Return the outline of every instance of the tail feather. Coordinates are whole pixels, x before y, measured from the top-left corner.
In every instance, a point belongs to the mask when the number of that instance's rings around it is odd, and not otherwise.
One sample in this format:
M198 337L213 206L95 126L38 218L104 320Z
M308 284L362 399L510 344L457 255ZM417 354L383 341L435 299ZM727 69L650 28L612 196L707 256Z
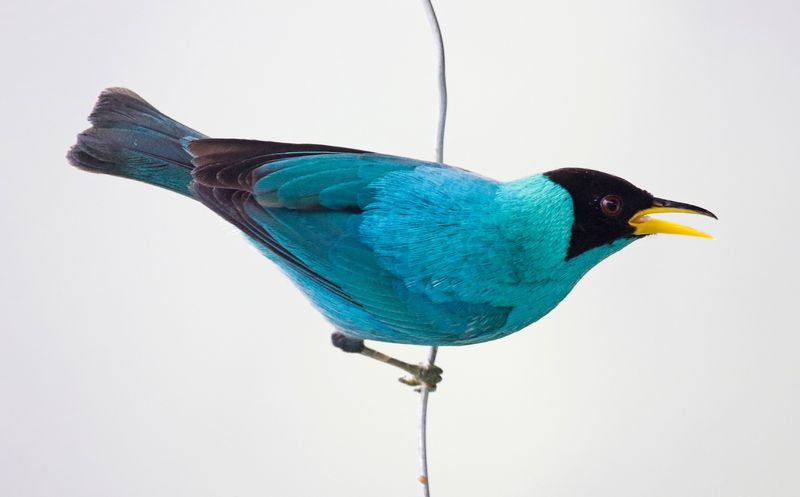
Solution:
M206 136L164 115L132 91L122 88L111 88L102 92L89 118L93 126L80 134L76 144L69 151L67 157L72 165L85 170L129 178L160 186L191 197L189 186L191 179L192 157L185 149L186 143Z

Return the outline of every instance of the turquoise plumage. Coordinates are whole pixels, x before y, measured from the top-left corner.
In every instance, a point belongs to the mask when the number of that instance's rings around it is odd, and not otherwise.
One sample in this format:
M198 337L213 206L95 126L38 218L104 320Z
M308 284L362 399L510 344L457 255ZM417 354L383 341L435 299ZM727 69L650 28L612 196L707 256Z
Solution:
M198 200L240 228L265 255L281 267L344 337L353 340L374 340L425 345L465 345L492 340L520 330L551 311L590 268L647 232L653 222L643 214L668 209L711 214L697 207L657 199L620 178L589 170L557 170L504 184L461 169L428 162L335 147L209 138L168 118L128 90L114 89L104 92L90 118L94 126L82 134L68 156L72 164L85 169L132 178L165 187Z

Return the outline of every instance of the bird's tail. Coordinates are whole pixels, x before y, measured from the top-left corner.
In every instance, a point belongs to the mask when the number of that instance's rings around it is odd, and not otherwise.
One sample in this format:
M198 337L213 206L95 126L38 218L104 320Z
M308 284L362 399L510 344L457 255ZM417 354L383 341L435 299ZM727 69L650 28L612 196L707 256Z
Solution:
M67 157L72 165L88 171L125 177L152 184L190 196L189 186L192 168L191 157L185 147L188 142L200 138L206 138L203 134L185 126L164 115L132 91L122 88L111 88L103 91L89 117L92 127L78 135L77 143L69 150Z

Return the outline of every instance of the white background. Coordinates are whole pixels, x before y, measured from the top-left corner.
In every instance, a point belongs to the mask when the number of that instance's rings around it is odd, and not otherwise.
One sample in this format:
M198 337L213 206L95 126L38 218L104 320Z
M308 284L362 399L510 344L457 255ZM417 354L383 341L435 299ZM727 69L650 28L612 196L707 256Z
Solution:
M428 25L420 1L37 1L5 0L0 7L0 141L0 261L0 494L4 496L417 496L416 394L396 381L399 371L332 349L327 324L280 273L228 225L200 205L159 188L70 169L64 158L101 88L127 85L173 117L212 136L258 138L349 146L425 159L433 158L436 105L434 59ZM800 8L795 1L436 2L447 45L450 106L445 161L505 180L563 166L585 166L621 175L657 195L708 207L721 221L682 217L682 221L715 233L717 241L661 236L639 242L595 268L554 312L528 329L495 343L440 350L445 380L430 402L430 458L434 496L794 496L800 494L798 272L797 192L800 175ZM383 346L409 361L423 360L423 348Z

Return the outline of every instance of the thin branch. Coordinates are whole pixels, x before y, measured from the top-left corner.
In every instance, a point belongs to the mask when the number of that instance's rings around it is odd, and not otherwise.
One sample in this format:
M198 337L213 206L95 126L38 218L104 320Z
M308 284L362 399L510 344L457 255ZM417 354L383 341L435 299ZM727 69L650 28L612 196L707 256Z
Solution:
M445 55L443 39L437 16L431 0L422 0L434 37L434 42L436 46L437 55L438 77L439 105L439 109L436 146L436 161L443 164L443 149L447 109L447 95L446 76Z
M447 108L447 94L445 64L445 54L442 34L436 13L431 0L422 0L434 37L437 53L439 102L439 109L436 146L436 161L443 164L443 149ZM430 497L429 476L427 458L427 412L429 393L428 387L423 383L420 392L420 406L418 439L419 443L420 473L419 480L423 487L423 497ZM429 350L428 366L434 365L439 347L433 346Z
M420 390L420 405L418 441L419 445L420 473L419 480L423 487L423 493L424 497L430 497L429 478L427 458L427 412L428 400L430 392L427 386L423 383ZM428 360L428 365L434 365L436 357L438 351L438 347L434 346L430 348Z

